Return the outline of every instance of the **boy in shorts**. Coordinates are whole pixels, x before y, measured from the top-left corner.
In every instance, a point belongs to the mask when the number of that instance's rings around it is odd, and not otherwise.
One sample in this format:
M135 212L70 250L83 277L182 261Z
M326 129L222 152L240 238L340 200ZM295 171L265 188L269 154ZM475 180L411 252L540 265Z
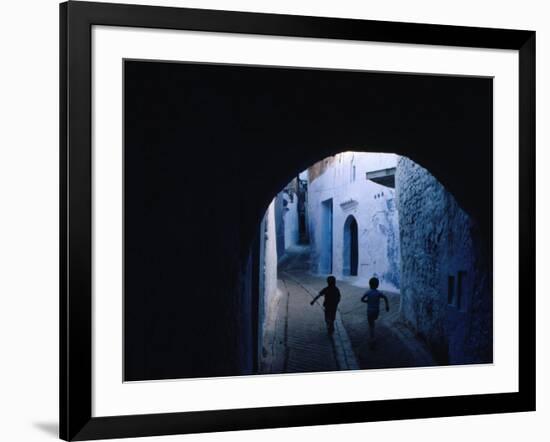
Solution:
M378 318L380 309L380 299L384 300L387 312L389 312L389 305L387 297L382 292L378 291L379 281L377 277L372 277L369 281L370 290L369 290L362 296L361 301L367 303L367 316L369 328L369 335L372 344L375 338L375 322Z
M324 303L323 303L325 315L325 321L327 326L327 330L330 336L334 333L334 323L338 304L341 298L340 292L336 285L336 280L334 276L329 276L327 279L327 287L323 288L316 297L312 300L310 304L313 305L316 301L316 300L322 296L324 296Z

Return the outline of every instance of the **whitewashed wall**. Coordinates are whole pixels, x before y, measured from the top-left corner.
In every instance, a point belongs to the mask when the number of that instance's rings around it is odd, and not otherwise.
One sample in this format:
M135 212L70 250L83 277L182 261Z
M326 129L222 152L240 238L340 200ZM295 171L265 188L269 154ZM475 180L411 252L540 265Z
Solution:
M292 197L288 194L284 192L284 198L286 202L283 212L284 240L284 246L285 250L299 243L299 229L298 206L298 197L295 193Z
M332 199L332 274L339 278L351 279L358 284L367 285L369 277L376 276L380 279L382 288L395 289L399 287L399 234L397 213L394 199L395 190L366 180L366 172L393 167L397 164L398 156L393 154L382 154L355 152L343 152L329 159L325 171L316 177L311 172L308 190L308 211L311 247L312 272L320 274L328 273L322 261L323 237L323 202ZM358 277L345 277L343 273L344 249L344 224L349 215L353 215L358 225Z
M263 274L264 308L268 309L277 291L277 263L278 257L277 253L275 215L275 200L273 200L267 210L264 219L265 225L263 259L264 263L263 268Z

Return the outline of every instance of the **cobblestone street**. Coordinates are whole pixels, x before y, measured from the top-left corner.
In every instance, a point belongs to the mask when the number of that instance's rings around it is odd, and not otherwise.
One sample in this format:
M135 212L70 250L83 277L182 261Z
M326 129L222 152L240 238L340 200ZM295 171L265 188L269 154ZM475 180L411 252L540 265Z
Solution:
M285 257L279 268L278 293L267 314L262 365L262 373L289 373L384 368L413 367L436 365L426 346L399 320L399 310L400 298L398 293L384 292L388 297L391 311L387 313L383 307L376 328L376 341L374 347L369 345L366 312L366 304L359 302L367 288L353 285L352 280L344 281L337 281L342 297L339 305L335 323L335 333L331 336L327 333L321 299L311 307L310 302L326 284L325 278L308 274L308 262L309 250L305 247L295 247Z

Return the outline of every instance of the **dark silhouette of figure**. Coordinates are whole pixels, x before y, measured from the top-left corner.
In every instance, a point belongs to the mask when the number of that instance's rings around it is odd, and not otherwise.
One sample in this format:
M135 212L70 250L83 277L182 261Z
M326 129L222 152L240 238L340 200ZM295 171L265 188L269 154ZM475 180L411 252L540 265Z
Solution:
M338 304L340 301L341 297L339 289L336 286L336 278L333 276L328 276L327 279L327 287L323 288L315 298L311 301L310 305L312 305L322 296L324 296L324 300L323 304L325 315L325 321L327 325L328 334L332 335L334 332L334 323Z
M377 277L372 277L369 281L370 290L369 290L362 296L361 301L367 303L367 316L369 328L369 335L371 342L371 347L374 346L375 334L375 322L378 318L380 309L380 299L384 299L386 307L386 311L389 312L389 305L387 297L382 292L378 291L379 281Z

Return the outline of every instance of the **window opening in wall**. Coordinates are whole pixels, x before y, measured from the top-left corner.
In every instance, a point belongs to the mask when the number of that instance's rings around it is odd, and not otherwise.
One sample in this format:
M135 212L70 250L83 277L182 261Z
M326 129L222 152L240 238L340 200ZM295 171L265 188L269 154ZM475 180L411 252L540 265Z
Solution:
M464 286L464 280L466 275L466 271L459 271L457 277L457 307L459 310L463 310L464 308L463 290Z
M448 277L448 303L449 305L453 305L454 301L454 297L455 293L454 294L455 284L455 280L454 276L450 275Z

